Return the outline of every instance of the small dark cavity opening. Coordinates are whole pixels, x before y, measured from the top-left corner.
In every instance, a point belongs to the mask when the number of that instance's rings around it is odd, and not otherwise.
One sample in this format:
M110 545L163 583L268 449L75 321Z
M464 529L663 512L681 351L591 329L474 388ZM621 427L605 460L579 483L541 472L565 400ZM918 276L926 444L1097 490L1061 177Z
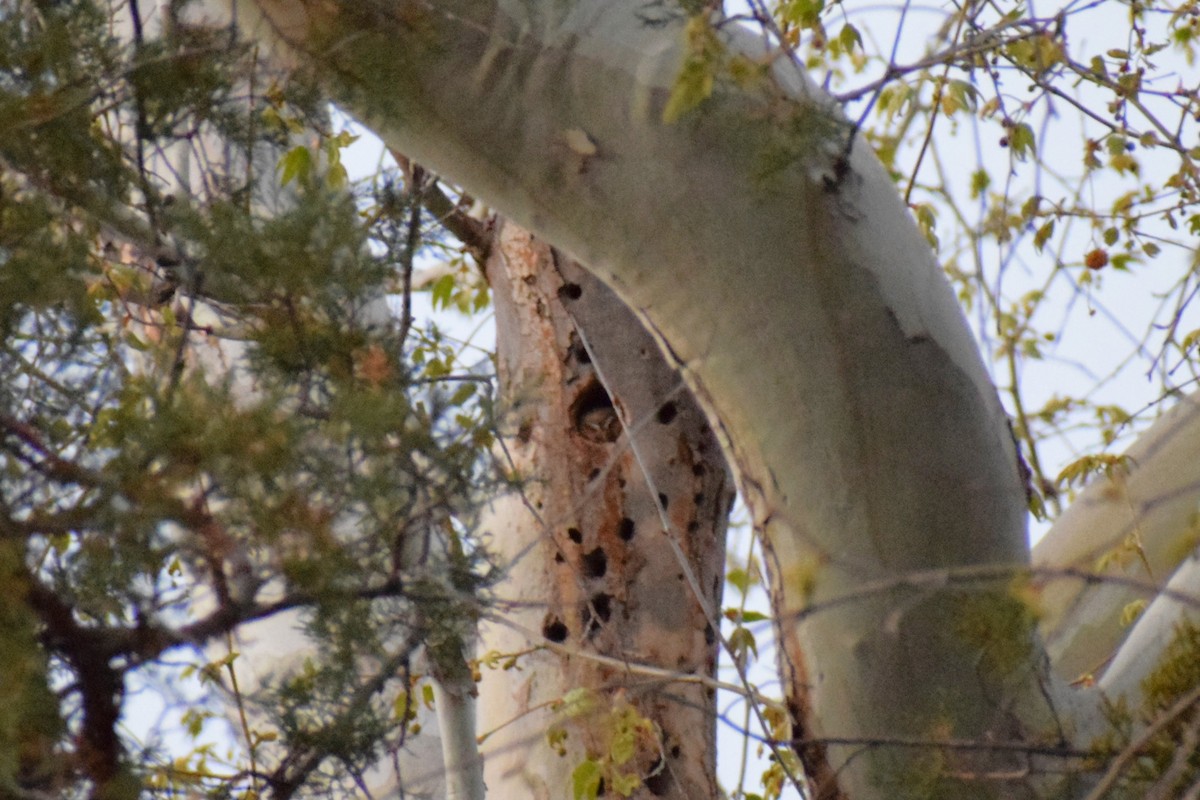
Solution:
M557 643L561 643L565 641L569 632L567 627L561 620L553 616L549 616L543 626L543 636L550 641Z
M675 743L670 749L670 756L673 758L679 758L681 754L681 749L679 745Z
M635 533L635 524L631 518L623 517L619 523L617 533L620 539L624 541L630 541L633 537Z
M585 577L594 578L599 578L605 576L607 569L607 558L606 554L602 548L598 547L593 550L583 555L582 562L583 570Z
M559 297L565 300L578 300L582 295L582 289L578 284L572 283L566 283L558 289Z
M691 520L687 525L687 532L693 534L699 531L700 525L697 520Z
M597 593L590 598L581 611L581 617L586 634L590 636L598 632L602 624L607 623L611 616L612 606L612 595L605 593Z
M664 512L668 507L668 499L667 495L663 493L659 493L658 498L661 508Z
M715 643L716 639L715 633L713 627L710 625L706 625L705 630L705 640L707 645L711 645Z
M667 402L660 407L657 413L657 419L659 423L666 425L673 421L678 412L674 402Z
M595 609L595 613L601 622L608 622L610 618L612 605L613 596L606 593L598 593L591 598L590 603L591 607Z
M621 426L611 398L597 379L590 380L575 398L570 411L575 430L586 439L599 443L614 442L621 434Z
M591 481L597 478L601 473L601 469L595 468L590 471L588 478L588 481Z
M555 562L560 564L565 562L565 559L562 553L556 553L554 557Z
M582 532L576 528L572 527L568 529L567 534L571 541L577 544L581 544L583 537Z
M644 779L644 786L655 796L663 796L668 794L671 784L670 772L665 769L661 757L655 763L651 769L651 774Z
M705 499L704 493L696 493L693 498L694 504L698 506L702 505Z

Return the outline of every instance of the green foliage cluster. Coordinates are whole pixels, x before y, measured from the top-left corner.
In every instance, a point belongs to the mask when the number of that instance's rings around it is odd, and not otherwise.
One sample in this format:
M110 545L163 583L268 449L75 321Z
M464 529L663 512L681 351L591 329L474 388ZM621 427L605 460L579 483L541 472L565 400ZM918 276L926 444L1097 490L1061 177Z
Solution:
M329 130L324 112L301 83L278 86L223 31L188 25L186 3L172 4L161 35L151 35L136 3L22 0L0 9L0 400L0 638L6 664L0 688L0 795L132 797L147 791L253 795L270 785L278 796L343 789L409 732L395 701L413 689L408 657L421 642L458 642L480 613L479 593L491 578L486 552L472 533L479 499L491 482L492 423L486 374L467 374L457 347L435 328L415 325L406 293L418 249L438 242L416 194L391 182L351 192L339 156L353 137ZM155 677L233 691L243 712L241 749L222 753L203 743L182 761L165 758L161 740L179 725L199 736L214 712L200 701L187 703L139 743L123 720L137 687ZM310 657L248 694L239 691L234 636L248 622L292 612L314 644ZM406 310L393 315L389 296Z

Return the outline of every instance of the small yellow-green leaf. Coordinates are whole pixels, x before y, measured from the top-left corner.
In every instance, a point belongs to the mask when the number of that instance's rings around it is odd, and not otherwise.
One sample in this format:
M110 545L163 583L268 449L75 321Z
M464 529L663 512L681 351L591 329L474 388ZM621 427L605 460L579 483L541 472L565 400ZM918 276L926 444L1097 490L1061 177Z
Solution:
M662 115L664 123L671 124L688 112L696 108L712 94L715 77L723 49L708 17L702 13L690 18L684 30L686 41L686 55L682 67L669 96Z
M313 164L312 154L306 146L301 145L292 148L280 159L278 167L281 171L281 185L285 186L294 179L299 179L302 183L308 180L312 170Z
M1051 219L1039 227L1034 237L1034 244L1037 251L1041 252L1044 248L1046 242L1053 234L1055 226L1055 220Z
M597 800L602 774L601 765L594 760L588 759L578 765L572 773L572 781L575 800Z
M595 708L596 702L592 691L584 687L578 687L567 692L563 697L561 703L561 712L568 717L578 717L588 714Z
M454 275L448 274L441 277L435 282L431 288L432 300L432 306L436 309L449 307L456 285Z
M348 181L348 174L344 165L339 162L330 166L325 175L325 179L330 188L337 189L344 187Z
M1122 608L1120 619L1120 623L1122 627L1128 627L1140 616L1145 609L1147 604L1145 598L1139 598L1129 603Z
M672 124L685 114L696 108L711 95L714 83L714 66L698 60L690 60L684 66L673 88L663 111L663 123Z
M628 797L632 795L642 783L641 777L634 773L618 773L610 776L612 786L615 792L622 797Z
M847 23L841 29L838 35L839 41L848 53L856 46L862 47L862 38L860 33L854 25Z
M1010 146L1015 156L1020 160L1025 160L1028 155L1036 155L1036 143L1032 128L1027 123L1017 123L1012 128L1009 135Z
M971 199L978 199L990 184L990 176L984 169L978 169L972 173L970 189L970 195Z

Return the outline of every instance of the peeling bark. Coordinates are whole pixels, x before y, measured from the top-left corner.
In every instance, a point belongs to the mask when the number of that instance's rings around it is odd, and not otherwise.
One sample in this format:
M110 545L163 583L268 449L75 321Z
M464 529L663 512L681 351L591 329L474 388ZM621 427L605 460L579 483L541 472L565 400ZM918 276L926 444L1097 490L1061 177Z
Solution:
M570 797L572 772L587 757L615 772L639 777L635 798L715 798L715 675L718 644L706 617L718 607L722 590L726 518L733 499L732 482L705 418L634 316L602 284L522 229L504 222L486 268L495 293L500 381L509 404L507 449L521 488L496 502L487 529L507 566L505 580L497 589L499 618L486 625L480 650L519 655L514 669L485 671L480 688L481 718L493 726L485 744L485 778L490 797ZM637 735L637 751L631 761L610 764L616 724L627 711L654 724ZM560 756L546 734L558 731L566 736ZM697 599L685 575L690 570L704 592ZM672 524L665 532L658 516L660 502ZM586 699L563 708L559 705L567 695ZM634 445L648 470L644 475Z

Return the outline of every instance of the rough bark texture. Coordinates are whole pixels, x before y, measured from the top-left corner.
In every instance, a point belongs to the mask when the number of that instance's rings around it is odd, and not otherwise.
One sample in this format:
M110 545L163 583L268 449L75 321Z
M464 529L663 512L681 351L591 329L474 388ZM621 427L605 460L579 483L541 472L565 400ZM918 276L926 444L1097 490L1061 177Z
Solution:
M586 757L598 761L610 786L619 774L641 778L635 797L715 798L715 690L703 680L715 678L718 643L706 617L718 607L722 589L725 521L733 498L732 483L715 438L677 373L666 362L634 316L603 285L520 228L504 224L487 265L497 314L498 366L509 409L507 445L522 491L497 501L488 528L497 551L508 564L504 582L497 589L499 618L486 626L480 650L519 655L515 669L485 671L480 688L481 719L485 720L485 777L490 797L571 797L571 775ZM612 756L623 726L638 718L651 722L634 735L636 753L626 762ZM703 591L697 599L687 578L690 571ZM630 440L630 430L647 469L644 474ZM565 732L566 738L551 745L547 732ZM672 524L664 532L659 503Z

